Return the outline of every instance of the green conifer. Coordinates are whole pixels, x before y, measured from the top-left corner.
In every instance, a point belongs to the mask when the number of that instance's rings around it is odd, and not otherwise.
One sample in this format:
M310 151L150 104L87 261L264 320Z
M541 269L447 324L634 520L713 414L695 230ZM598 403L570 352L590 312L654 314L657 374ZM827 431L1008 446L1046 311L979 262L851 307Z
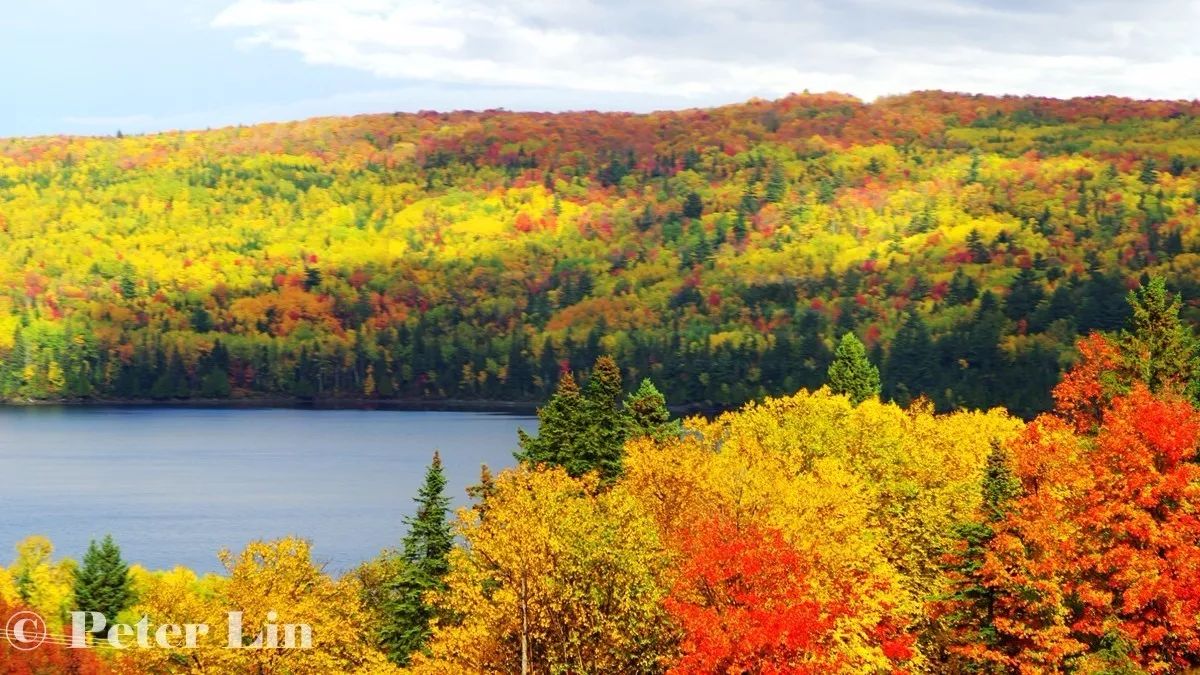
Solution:
M1137 291L1130 291L1127 297L1132 313L1128 329L1121 332L1120 343L1127 377L1146 383L1154 393L1170 391L1194 397L1200 392L1200 344L1191 328L1180 320L1179 313L1181 302L1180 295L1168 293L1163 277L1154 277Z
M828 368L828 381L830 388L834 393L846 395L856 405L870 398L877 397L880 392L880 377L878 368L870 362L867 356L865 346L854 334L848 332L843 335L834 354L834 360Z
M625 399L624 407L629 438L647 436L660 441L681 434L681 426L679 420L672 420L664 396L649 378L643 379L638 389Z
M437 611L428 601L428 593L444 588L444 578L449 570L448 557L453 545L453 532L448 518L449 500L445 494L446 480L439 454L435 452L424 481L415 500L418 506L415 516L406 519L409 530L404 540L397 573L388 590L387 619L381 630L380 641L391 660L400 665L407 665L413 653L424 647L431 633L430 623Z
M73 588L75 610L83 612L97 612L103 615L109 624L115 621L118 614L131 604L133 598L132 581L129 575L129 569L111 535L107 535L98 543L92 539L83 558L81 567L76 571ZM97 640L104 634L96 633Z

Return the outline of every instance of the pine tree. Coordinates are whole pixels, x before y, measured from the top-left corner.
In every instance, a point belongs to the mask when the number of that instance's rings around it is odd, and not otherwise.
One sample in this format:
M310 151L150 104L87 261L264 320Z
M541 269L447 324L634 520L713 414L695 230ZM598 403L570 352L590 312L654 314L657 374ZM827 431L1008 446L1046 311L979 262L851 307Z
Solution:
M118 614L131 604L133 599L132 581L129 575L129 569L111 535L106 535L98 545L95 539L91 541L82 561L82 566L76 571L73 590L75 610L85 612L100 612L111 625ZM98 640L104 636L101 632L94 635Z
M829 386L834 393L846 395L856 405L868 399L879 396L880 390L880 375L877 367L871 363L867 357L865 346L853 333L844 333L834 354L834 360L827 372Z
M643 379L638 389L626 398L624 404L627 426L627 436L631 438L645 436L661 441L681 434L680 420L671 420L665 398L649 378Z
M381 629L380 642L391 660L400 665L407 665L413 653L423 648L431 632L430 624L437 611L427 600L428 593L444 588L444 578L449 570L448 557L453 545L453 533L448 518L449 500L445 495L446 480L439 454L435 452L416 500L418 506L415 516L406 519L409 530L403 541L399 571L390 584L387 611L388 619Z
M935 393L935 364L933 351L934 347L927 325L918 313L912 312L901 326L893 340L886 364L887 381L884 390L886 397L905 406L919 395Z
M481 465L479 483L467 487L466 492L469 497L476 501L472 508L479 514L481 518L485 516L487 511L487 502L489 498L494 492L496 487L494 477L488 465Z
M1139 289L1128 294L1128 302L1132 312L1129 329L1122 331L1120 344L1126 373L1129 377L1146 383L1153 392L1170 391L1194 397L1200 392L1200 344L1192 329L1179 319L1181 296L1168 293L1163 277L1154 277Z
M973 229L968 235L967 242L967 246L968 250L971 254L973 262L978 263L984 263L991 259L991 253L988 247L984 243L978 230Z

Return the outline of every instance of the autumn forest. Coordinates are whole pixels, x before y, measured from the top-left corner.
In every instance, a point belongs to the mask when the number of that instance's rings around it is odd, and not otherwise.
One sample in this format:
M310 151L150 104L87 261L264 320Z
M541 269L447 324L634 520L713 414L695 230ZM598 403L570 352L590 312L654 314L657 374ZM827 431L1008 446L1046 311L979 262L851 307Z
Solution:
M536 402L539 429L513 437L513 468L481 471L466 508L452 510L442 456L433 451L402 541L343 574L325 570L302 537L258 542L221 554L221 575L128 565L113 539L98 540L79 561L57 555L46 537L28 537L0 573L0 620L33 608L61 635L75 610L158 624L212 621L234 609L256 626L275 619L312 625L311 650L227 649L217 634L194 648L112 649L96 634L87 650L52 643L23 652L0 640L0 661L14 673L724 673L1185 673L1200 662L1200 103L981 96L923 92L866 102L829 93L657 114L467 112L372 115L179 133L0 140L0 390L8 402L225 399Z
M880 368L885 397L904 403L925 394L939 410L1000 405L1026 418L1051 407L1050 389L1073 357L1075 337L1124 325L1126 292L1152 274L1163 274L1183 296L1185 319L1197 319L1200 179L1196 104L1097 99L996 98L925 92L866 103L844 96L807 94L712 109L648 114L429 113L363 116L205 131L102 138L54 137L0 140L0 394L10 400L266 397L543 400L564 371L580 372L601 354L612 354L632 380L651 376L672 402L718 409L821 384L840 335L856 333Z

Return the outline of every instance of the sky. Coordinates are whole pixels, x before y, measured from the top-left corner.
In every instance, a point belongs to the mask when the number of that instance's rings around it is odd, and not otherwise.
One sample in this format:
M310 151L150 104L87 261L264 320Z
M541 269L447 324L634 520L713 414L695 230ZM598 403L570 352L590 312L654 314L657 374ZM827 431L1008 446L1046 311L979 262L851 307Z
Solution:
M692 0L54 0L5 0L0 17L0 58L7 67L0 85L0 135L133 133L373 112L503 108L514 110L648 110L715 105L802 91L840 91L866 99L924 89L1059 96L1114 94L1141 98L1200 99L1200 44L1193 35L1200 24L1200 0Z

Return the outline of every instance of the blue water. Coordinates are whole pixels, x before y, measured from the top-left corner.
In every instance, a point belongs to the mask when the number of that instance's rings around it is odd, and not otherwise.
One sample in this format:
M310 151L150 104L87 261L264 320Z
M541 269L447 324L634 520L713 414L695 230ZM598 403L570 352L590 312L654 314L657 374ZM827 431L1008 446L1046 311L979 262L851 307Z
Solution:
M50 536L58 554L80 558L90 539L112 533L127 559L157 570L182 564L200 571L221 571L216 552L225 547L236 551L252 540L295 534L312 540L316 559L341 572L399 542L405 530L403 518L414 510L412 501L434 450L440 451L449 481L448 492L457 507L469 503L463 489L478 480L481 463L497 470L512 465L518 427L536 431L535 418L490 413L363 410L153 408L147 407L0 408L0 565L10 563L16 542L32 533Z

